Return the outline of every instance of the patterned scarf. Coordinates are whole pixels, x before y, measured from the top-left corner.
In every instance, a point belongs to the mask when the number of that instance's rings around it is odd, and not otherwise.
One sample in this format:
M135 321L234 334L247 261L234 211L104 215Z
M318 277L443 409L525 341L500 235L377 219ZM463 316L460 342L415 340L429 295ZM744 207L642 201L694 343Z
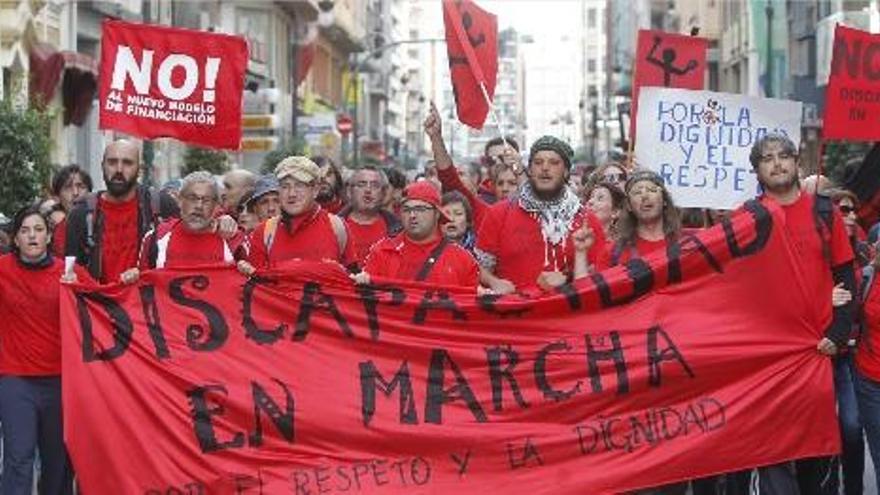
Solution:
M543 236L546 243L555 246L559 245L565 241L569 233L575 218L581 207L578 197L567 187L563 188L563 192L558 198L548 201L542 200L536 197L530 183L526 182L519 190L518 199L519 204L524 210L540 220Z

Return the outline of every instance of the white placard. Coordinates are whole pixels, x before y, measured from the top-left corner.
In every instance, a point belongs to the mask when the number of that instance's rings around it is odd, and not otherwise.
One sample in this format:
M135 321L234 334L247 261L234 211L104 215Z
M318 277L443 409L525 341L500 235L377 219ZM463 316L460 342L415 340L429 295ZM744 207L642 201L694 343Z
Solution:
M802 104L794 101L751 97L735 94L653 87L644 87L640 92L637 120L635 155L637 163L640 167L656 171L662 176L677 206L722 209L732 209L759 194L757 180L748 158L753 144L769 131L787 135L798 146L800 141Z

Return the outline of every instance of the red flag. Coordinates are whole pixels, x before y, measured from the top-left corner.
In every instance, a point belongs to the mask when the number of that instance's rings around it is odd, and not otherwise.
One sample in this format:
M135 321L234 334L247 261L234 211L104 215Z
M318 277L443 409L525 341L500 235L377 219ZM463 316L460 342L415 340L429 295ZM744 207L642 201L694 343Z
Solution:
M314 60L316 53L316 41L311 41L310 43L297 47L296 50L297 57L296 62L297 72L296 83L297 85L302 84L309 72Z
M489 110L489 103L485 98L493 99L497 74L497 17L481 9L472 0L443 0L443 9L449 64L458 116L461 122L476 129L481 129ZM485 87L485 96L481 85Z
M880 49L880 36L838 24L836 27L830 76L826 91L826 102L823 135L824 139L845 139L871 141L880 140L880 92L877 87L880 76L880 71L875 68L875 55Z
M798 263L779 205L753 202L715 226L634 263L596 273L567 290L531 300L525 296L475 297L473 291L385 279L356 288L338 264L296 262L249 279L224 266L144 272L137 286L64 286L61 299L65 439L84 493L97 494L463 494L558 495L619 493L790 460L840 452L839 432L836 423L831 361L814 350L832 311L830 301L818 308L815 293L803 284L806 267Z
M703 89L708 43L708 39L659 31L639 30L632 88L631 139L635 139L635 125L637 113L639 91L642 86L657 86L690 89Z
M241 119L244 76L248 58L246 42L244 38L154 25L137 24L118 21L105 21L103 25L100 88L100 126L147 138L172 137L187 142L214 148L238 149L241 141Z

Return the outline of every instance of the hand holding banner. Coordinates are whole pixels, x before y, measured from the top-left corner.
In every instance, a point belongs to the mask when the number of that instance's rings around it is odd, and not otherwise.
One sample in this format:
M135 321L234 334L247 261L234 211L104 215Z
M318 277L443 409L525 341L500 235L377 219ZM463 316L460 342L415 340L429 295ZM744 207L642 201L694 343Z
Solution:
M247 47L244 38L154 25L137 24L120 21L105 21L103 25L100 89L100 128L113 129L145 138L172 137L186 142L215 148L238 149L241 138L241 103L247 58Z

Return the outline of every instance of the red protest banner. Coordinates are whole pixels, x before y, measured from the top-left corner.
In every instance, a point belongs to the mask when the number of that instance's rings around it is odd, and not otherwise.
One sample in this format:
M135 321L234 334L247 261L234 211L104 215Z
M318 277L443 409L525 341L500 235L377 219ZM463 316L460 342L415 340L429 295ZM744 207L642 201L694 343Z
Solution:
M172 137L187 142L215 148L238 149L241 139L241 103L247 58L247 46L243 38L155 25L136 24L119 21L105 21L103 25L100 88L100 128L113 129L145 138Z
M482 128L489 110L487 98L492 99L494 95L497 73L497 17L481 9L472 0L443 0L443 11L449 64L458 117L461 122L476 129ZM482 86L486 89L486 95L484 95Z
M689 89L703 89L706 66L708 39L660 31L638 30L637 48L632 87L632 117L630 127L631 137L635 136L635 126L640 88L644 86L656 86Z
M880 79L880 71L876 70L874 62L875 55L880 48L880 36L838 24L835 29L835 34L830 75L826 91L826 103L824 116L823 139L880 140L880 92L877 88L877 84Z
M301 262L248 279L225 267L144 273L138 286L68 287L62 294L65 437L84 493L287 493L411 493L608 494L839 451L830 361L816 352L822 321L831 314L802 283L806 274L786 236L779 207L751 202L723 224L673 245L666 252L594 275L580 285L534 301L517 296L479 298L442 287L382 281L355 288L339 265Z

